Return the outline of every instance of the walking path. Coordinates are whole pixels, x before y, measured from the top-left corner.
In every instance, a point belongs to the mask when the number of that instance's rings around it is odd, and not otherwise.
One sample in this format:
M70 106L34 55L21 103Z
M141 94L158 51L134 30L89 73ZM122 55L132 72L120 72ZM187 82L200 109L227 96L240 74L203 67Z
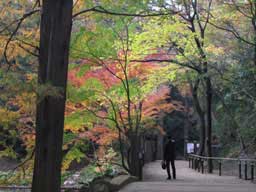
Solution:
M230 176L220 176L213 174L202 174L192 169L188 168L188 162L184 161L176 161L177 180L166 180L167 176L165 170L161 170L160 161L156 161L145 165L143 172L144 177L142 182L138 182L130 184L119 192L256 192L256 185L249 181L241 180L236 177Z

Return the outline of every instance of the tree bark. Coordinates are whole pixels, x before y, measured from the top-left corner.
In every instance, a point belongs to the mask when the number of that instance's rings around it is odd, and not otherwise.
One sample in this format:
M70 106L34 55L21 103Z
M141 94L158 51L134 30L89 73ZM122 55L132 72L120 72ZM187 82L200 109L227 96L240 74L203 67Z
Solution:
M191 85L192 91L194 105L200 120L200 146L198 151L198 155L204 155L205 149L205 138L206 128L205 113L200 104L198 96L198 89L200 81L201 80L197 79L194 86L193 85Z
M43 0L40 31L40 50L38 76L38 82L40 86L50 82L52 86L60 88L61 90L62 97L48 96L40 100L37 106L36 123L36 144L34 168L32 187L32 192L59 192L61 183L61 171L62 149L65 105L66 97L66 89L69 53L69 47L72 23L72 12L73 0Z
M131 175L135 176L139 178L141 177L141 170L142 168L140 164L140 158L139 156L141 143L140 136L135 133L133 133L129 135L129 139L131 143L131 149L130 162L130 171Z
M212 157L212 113L211 115L212 109L212 88L211 81L209 77L206 77L206 104L207 122L206 137L206 141L207 155L208 157ZM213 172L213 164L211 159L209 159L208 162L208 172L211 173Z

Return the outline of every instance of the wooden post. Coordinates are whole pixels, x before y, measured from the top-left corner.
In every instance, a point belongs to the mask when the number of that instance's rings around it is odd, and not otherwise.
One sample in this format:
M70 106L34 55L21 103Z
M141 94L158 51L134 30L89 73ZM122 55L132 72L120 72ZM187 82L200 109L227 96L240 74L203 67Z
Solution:
M223 175L222 174L222 164L220 159L219 164L219 176Z
M195 158L195 170L196 170L198 165L197 158Z
M247 166L247 161L245 161L245 170L244 168L245 180L249 179L248 178L247 174L247 170L248 164Z
M202 158L198 158L198 172L200 172L201 159Z
M139 153L139 172L138 170L139 174L138 172L139 178L139 180L142 181L143 177L143 155L141 151Z
M204 160L202 158L201 163L201 172L203 175L204 171Z
M239 179L243 178L242 177L242 167L241 162L240 160L238 164L239 168Z
M254 178L254 164L255 163L251 162L251 179L253 182Z

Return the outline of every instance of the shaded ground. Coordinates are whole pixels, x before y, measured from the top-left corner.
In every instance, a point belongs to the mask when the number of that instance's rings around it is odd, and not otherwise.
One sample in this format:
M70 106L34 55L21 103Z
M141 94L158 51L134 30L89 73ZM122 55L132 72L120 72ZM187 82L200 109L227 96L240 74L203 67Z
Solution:
M166 180L167 176L165 171L161 169L160 164L160 160L152 163L148 164L144 167L144 175L143 182L132 183L124 188L119 192L256 192L256 185L251 183L250 181L239 180L237 177L229 176L222 176L198 173L198 172L188 168L188 162L182 161L176 161L177 176L177 180Z
M18 164L19 163L15 160L4 158L0 158L0 171L6 171L14 169Z

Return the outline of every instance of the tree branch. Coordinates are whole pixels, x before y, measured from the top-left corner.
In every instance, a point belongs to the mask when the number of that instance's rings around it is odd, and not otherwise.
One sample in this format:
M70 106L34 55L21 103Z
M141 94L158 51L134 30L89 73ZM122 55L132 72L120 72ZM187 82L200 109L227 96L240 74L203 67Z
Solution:
M174 63L181 66L189 68L198 72L199 73L201 73L201 70L199 68L189 65L187 65L176 60L170 59L147 59L145 60L130 60L130 62L137 62L141 63L154 62L158 62L162 63L160 62Z
M14 30L11 34L6 43L4 48L4 52L3 54L6 62L9 66L8 69L8 71L11 66L11 64L9 60L8 61L8 57L7 53L8 47L10 43L18 31L21 25L25 19L36 13L40 11L42 9L37 9L33 10L29 12L24 14L20 19L16 20L17 23L18 21L18 23L15 29ZM0 33L3 31L7 30L8 29L10 25L9 25L3 29ZM16 22L12 22L12 24L11 25L15 23Z
M161 16L173 14L177 14L179 12L172 11L171 13L169 12L164 12L144 14L140 13L136 14L137 13L124 13L111 11L104 8L100 6L96 6L94 7L80 11L80 12L74 14L73 17L74 18L78 17L80 15L90 12L95 12L99 13L112 15L116 16L120 16L137 17L150 17Z

